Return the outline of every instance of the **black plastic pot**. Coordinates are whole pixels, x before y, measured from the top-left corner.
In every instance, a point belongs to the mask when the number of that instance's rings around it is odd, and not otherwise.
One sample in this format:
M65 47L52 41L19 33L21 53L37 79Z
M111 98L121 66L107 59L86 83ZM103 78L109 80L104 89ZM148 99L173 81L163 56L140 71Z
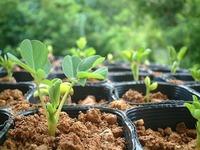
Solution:
M200 97L199 93L195 92L192 90L184 86L180 86L172 84L170 84L162 82L158 82L158 86L156 90L152 91L153 93L158 92L160 92L166 95L168 95L167 96L169 100L163 101L164 102L150 103L135 103L129 102L129 103L134 105L137 104L147 105L154 104L162 104L160 103L169 104L182 104L187 101L188 102L192 102L192 95L196 95L199 99ZM119 100L120 99L124 93L130 89L136 90L144 95L145 95L146 91L146 87L144 83L145 82L139 82L137 83L133 82L129 82L127 83L117 83L113 85L115 87L116 93L116 98L117 96Z
M74 93L71 98L73 103L79 104L78 103L79 100L83 100L89 95L91 95L95 97L97 102L101 101L102 100L106 100L107 102L108 103L117 98L115 97L113 87L109 85L86 85L84 86L74 85L73 90L74 88ZM30 98L29 99L30 103L34 104L38 103L38 97L34 98L33 99L33 94L35 90L33 90L28 94Z
M178 80L183 81L183 84L191 84L195 82L193 78L190 73L166 73L165 75L164 73L162 78L167 82L169 82L171 80Z
M28 95L29 92L34 89L35 85L32 83L8 83L4 82L6 83L0 83L0 92L1 92L7 89L13 89L11 90L17 89L21 91L22 92L26 99L27 99L31 98L29 96L31 95Z
M16 80L18 82L32 82L34 80L30 73L25 71L15 71L14 73L13 71L13 76ZM0 77L4 77L8 74L4 71L0 73Z
M200 83L198 81L197 83L185 85L188 87L198 92L199 94L200 92Z
M124 136L126 140L126 142L127 150L139 150L141 149L140 146L136 140L136 136L135 132L136 130L134 125L132 125L128 118L124 115L124 113L119 110L117 110L101 107L78 107L64 106L62 110L62 111L66 112L69 116L69 117L73 118L77 118L80 111L84 113L89 109L92 108L96 108L100 110L101 112L110 113L116 115L117 117L118 124L123 127L124 132ZM38 110L32 110L30 111L26 111L19 114L20 115L25 115L25 116L29 115L33 115L33 114L38 112ZM3 138L0 139L2 144L5 140L6 131L2 136ZM13 126L9 127L12 128L13 128ZM9 130L8 128L7 131Z
M184 122L187 128L194 129L195 129L196 121L191 115L188 109L184 106L172 106L168 105L166 108L166 105L162 106L160 105L156 107L145 107L135 108L129 109L126 113L127 117L131 120L132 123L140 119L143 119L144 121L144 125L146 129L150 128L157 131L158 127L159 128L165 129L167 127L171 127L174 132L178 123Z
M13 120L11 119L11 115L8 111L2 110L0 108L0 145L3 143L1 142L5 140L5 135L4 137L5 131L6 133L9 128Z
M107 77L107 78L111 83L124 82L129 82L134 81L132 72L124 72L126 73L122 72L117 72L119 73L109 73ZM142 81L143 81L146 76L149 76L152 81L158 81L159 79L159 77L154 77L156 76L151 75L148 73L142 73L142 71L139 75L139 80Z

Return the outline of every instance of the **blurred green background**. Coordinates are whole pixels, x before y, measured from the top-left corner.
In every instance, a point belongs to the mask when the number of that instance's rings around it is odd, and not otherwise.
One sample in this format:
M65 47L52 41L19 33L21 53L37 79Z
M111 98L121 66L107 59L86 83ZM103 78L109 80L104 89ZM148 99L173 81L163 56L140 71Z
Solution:
M181 67L186 68L199 63L200 53L200 0L111 0L113 1L105 0L0 0L0 48L4 53L8 51L18 54L16 50L22 40L26 38L39 40L43 42L47 45L52 45L54 55L64 55L68 54L70 49L76 45L76 40L82 36L86 37L88 42L87 45L96 49L98 54L105 56L109 53L112 53L116 59L121 60L121 50L132 49L136 49L139 47L143 47L152 49L152 52L150 56L150 61L164 64L168 64L168 59L167 46L172 45L178 50L183 46L187 46L188 50L186 55L181 63Z

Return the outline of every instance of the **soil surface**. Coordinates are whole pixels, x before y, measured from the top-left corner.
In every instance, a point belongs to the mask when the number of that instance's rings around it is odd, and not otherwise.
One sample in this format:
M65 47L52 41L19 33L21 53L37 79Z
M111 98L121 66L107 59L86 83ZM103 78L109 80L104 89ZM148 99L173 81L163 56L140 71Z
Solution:
M143 119L141 119L139 120L134 122L134 123L136 126L138 136L141 144L144 148L146 150L194 150L195 148L196 142L196 138L197 132L196 134L196 129L187 129L186 125L182 122L177 124L176 129L176 131L171 131L173 130L169 127L165 128L166 129L158 128L157 131L154 131L150 128L146 129L145 127L145 123Z
M131 89L130 89L122 95L122 99L129 102L136 103L146 103L145 99L146 99L145 95L144 97L143 94L135 90ZM161 102L167 100L168 100L167 96L161 93L161 92L157 92L155 93L151 93L150 96L150 102Z
M15 118L15 125L14 129L10 129L6 136L8 136L2 147L0 147L1 150L6 150L11 149L15 150L19 149L38 150L122 150L126 149L126 142L124 137L124 132L122 127L118 125L117 120L117 116L113 114L109 113L104 113L97 109L89 109L85 114L80 112L77 118L70 118L67 113L61 112L60 118L58 123L56 132L56 136L49 136L47 132L47 127L46 118L42 109L41 108L38 114L26 116L19 116Z
M20 90L16 89L10 90L12 89L7 89L3 91L0 94L0 107L2 108L7 107L12 114L16 114L22 111L34 109L37 107L35 106L30 104L28 100L26 100L23 94Z
M121 99L120 100L116 100L111 102L108 106L110 108L121 110L123 110L123 111L128 109L133 107L125 101Z
M3 77L0 78L0 82L5 82L16 83L17 82L15 78L13 76L11 79L7 76Z

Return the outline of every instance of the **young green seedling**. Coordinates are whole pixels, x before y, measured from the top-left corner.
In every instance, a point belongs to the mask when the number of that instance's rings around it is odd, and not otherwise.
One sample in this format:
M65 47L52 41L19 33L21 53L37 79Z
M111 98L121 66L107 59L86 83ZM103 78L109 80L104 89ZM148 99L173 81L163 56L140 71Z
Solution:
M170 46L168 47L170 63L171 67L171 73L176 73L178 67L179 67L182 60L184 56L187 51L187 47L184 46L180 48L179 52L177 53L174 47L172 46Z
M70 53L73 55L80 56L78 57L83 58L94 55L96 54L96 50L93 48L92 47L86 48L87 42L86 38L84 37L79 38L76 42L77 49L76 47L75 49L75 47L70 50Z
M71 56L67 55L63 60L62 64L62 68L64 73L70 82L64 85L60 79L55 79L51 81L49 80L44 80L50 71L51 65L48 59L48 51L44 44L38 41L34 40L30 41L31 40L25 40L20 44L20 49L21 55L25 62L25 63L22 62L12 54L8 53L9 58L16 62L20 66L29 72L30 72L34 79L39 97L47 119L49 135L55 136L56 127L62 108L65 103L68 96L72 93L74 84L79 84L84 86L88 78L92 78L103 79L107 76L108 69L105 67L99 68L92 73L92 69L104 61L103 57L96 55L88 57L82 60L77 56ZM45 103L42 95L46 92L40 88L40 84L46 84L48 91L46 91L50 98L50 102ZM61 94L65 94L64 95L60 101ZM64 88L64 93L63 91Z
M123 51L123 56L124 54L125 58L130 64L133 75L134 81L138 81L139 79L139 71L141 63L144 62L148 55L150 54L151 50L149 49L140 48L136 50L127 50Z
M7 75L9 79L10 82L12 79L14 64L14 62L10 60L7 56L8 55L3 55L5 56L0 56L0 65L4 68L6 69Z
M149 77L150 76L146 76L144 82L145 80L146 92L146 102L148 103L150 100L150 92L154 90L158 87L158 83L156 82L151 83L151 81Z
M198 65L194 65L193 67L189 69L189 70L191 74L191 75L195 81L200 82L200 68L199 70Z
M193 117L194 118L197 120L196 123L197 139L196 148L199 149L200 149L200 103L198 99L194 94L193 97L193 102L192 104L185 102L184 104L188 109Z

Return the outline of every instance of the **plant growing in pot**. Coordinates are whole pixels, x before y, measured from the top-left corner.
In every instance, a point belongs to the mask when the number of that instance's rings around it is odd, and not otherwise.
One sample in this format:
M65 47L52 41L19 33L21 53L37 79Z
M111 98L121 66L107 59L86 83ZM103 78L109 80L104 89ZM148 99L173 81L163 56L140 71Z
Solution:
M142 62L144 62L147 57L150 54L151 50L149 49L139 48L136 50L127 50L123 51L123 53L125 57L125 58L129 63L131 67L132 72L134 81L138 81L139 80L139 76L140 66Z
M7 75L7 76L0 78L1 80L0 81L3 82L16 82L16 81L13 76L13 71L12 71L14 67L14 62L11 61L7 56L8 55L3 55L5 56L0 56L0 65L4 68L5 68Z
M40 83L45 83L49 85L48 93L50 97L51 101L46 104L43 101L42 104L44 115L40 116L46 116L49 131L47 132L51 135L55 135L56 126L58 122L58 119L60 115L69 121L69 117L60 112L62 108L71 88L73 88L75 83L84 86L88 77L103 79L107 74L107 68L103 67L104 68L99 68L93 72L91 72L92 68L100 63L105 59L102 57L97 55L91 56L82 60L77 56L66 56L63 60L62 64L63 70L66 75L69 79L69 84L66 92L60 102L60 86L62 82L60 79L55 79L51 81L49 80L43 80L48 73L50 69L48 60L46 56L47 52L43 44L38 41L32 40L34 41L24 40L21 45L21 53L25 62L25 63L20 62L16 57L9 53L9 57L13 59L17 63L32 73L33 77L34 77L37 89L40 96L40 100L42 101L42 94L39 87ZM74 147L78 148L76 144L77 142L80 143L80 141L76 141L75 145L71 144L67 146L65 144L67 140L61 140L62 137L67 138L62 133L61 136L57 138L53 136L45 138L44 142L51 142L47 145L53 146L50 148L56 148L57 144L52 144L52 140L57 141L64 142L63 148L66 149L66 148L71 149ZM74 131L79 131L81 122L75 123L73 119L70 124L78 125ZM124 140L119 138L117 142L121 144L120 148L125 146ZM78 137L74 135L69 139L73 140ZM81 117L83 120L84 115L83 113ZM27 52L27 47L31 51ZM105 132L109 131L109 134L111 130L106 130ZM84 136L85 132L83 135L77 134L80 136ZM103 132L101 136L105 137ZM105 115L104 113L104 118L108 118ZM33 144L30 146L38 146ZM11 130L10 134L14 133ZM12 135L15 137L19 135ZM24 139L22 137L17 139ZM91 127L90 122L88 125ZM108 124L112 120L112 117ZM63 128L61 124L60 128ZM29 59L31 55L31 60ZM117 128L121 130L122 132L121 128ZM99 118L98 116L95 117ZM37 50L40 49L40 51ZM93 110L90 111L93 112ZM39 148L45 148L41 147ZM26 47L26 52L25 50ZM59 134L61 133L56 133ZM86 147L88 146L83 146Z
M184 103L184 104L188 109L193 117L197 120L196 123L197 138L196 149L196 150L200 150L200 103L198 99L194 94L193 97L193 102L192 104L188 103Z
M86 58L82 60L77 56L67 56L63 59L62 66L63 71L69 80L69 86L66 91L60 103L60 84L63 82L59 79L55 79L51 81L49 80L44 80L50 71L51 66L50 62L48 58L48 51L44 44L38 41L34 40L30 41L31 40L25 40L20 44L20 49L21 55L25 63L22 62L12 54L8 53L9 58L15 62L20 66L29 72L30 72L34 79L39 96L42 104L42 108L44 109L45 115L47 118L49 133L51 135L55 135L56 124L57 124L62 108L71 89L75 83L84 86L86 82L87 78L91 78L104 79L107 74L107 67L100 68L92 72L90 71L105 59L100 56L96 55ZM48 91L51 101L46 104L45 103L42 96L40 85L43 82L48 84L50 86Z

